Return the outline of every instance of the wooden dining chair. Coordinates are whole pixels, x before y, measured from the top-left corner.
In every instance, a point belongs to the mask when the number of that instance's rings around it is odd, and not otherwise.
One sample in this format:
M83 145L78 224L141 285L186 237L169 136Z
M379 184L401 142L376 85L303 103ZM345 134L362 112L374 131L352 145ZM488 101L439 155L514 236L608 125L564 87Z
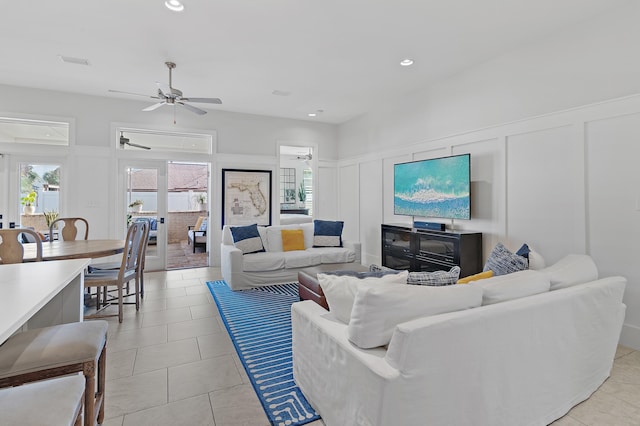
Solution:
M115 270L95 270L85 273L84 278L84 287L87 288L97 287L97 309L96 313L89 315L85 315L85 319L109 317L117 315L120 323L123 319L124 291L124 285L135 279L135 300L136 310L139 310L140 288L140 283L138 275L138 267L140 259L140 251L142 246L146 225L145 223L134 222L128 229L127 235L125 241L125 245L119 269ZM113 303L117 299L118 307L118 314L106 314L100 313ZM117 298L109 298L109 287L116 287L117 293Z
M0 229L0 260L2 264L23 263L24 248L22 244L22 234L26 234L33 237L36 245L36 261L42 261L42 241L36 232L32 230L24 228L13 228L11 229Z
M89 224L86 219L79 217L69 217L65 218L58 218L51 223L49 229L49 241L54 241L54 229L62 224L63 226L59 233L59 240L69 241L76 240L79 231L78 222L84 223L84 240L88 240Z
M139 282L140 298L144 298L144 271L146 260L146 252L149 242L150 230L150 220L146 218L137 218L135 222L144 224L145 226L141 242L142 246L140 248L138 256L137 274L137 278ZM107 263L103 263L91 264L89 267L89 272L94 272L102 270L117 270L120 266L120 262L111 262ZM135 294L130 292L129 283L127 283L126 292L123 296L125 298ZM125 305L133 302L123 302Z

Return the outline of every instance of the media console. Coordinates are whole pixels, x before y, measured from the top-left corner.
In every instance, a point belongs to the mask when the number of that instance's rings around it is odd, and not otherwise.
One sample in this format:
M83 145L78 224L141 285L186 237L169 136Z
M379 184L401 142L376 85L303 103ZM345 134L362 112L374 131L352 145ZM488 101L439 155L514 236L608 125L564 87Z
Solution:
M452 232L423 229L414 229L405 225L381 224L382 246L382 265L390 268L414 271L427 271L448 270L454 266L459 266L461 269L460 278L481 272L483 267L482 256L482 234L475 232Z

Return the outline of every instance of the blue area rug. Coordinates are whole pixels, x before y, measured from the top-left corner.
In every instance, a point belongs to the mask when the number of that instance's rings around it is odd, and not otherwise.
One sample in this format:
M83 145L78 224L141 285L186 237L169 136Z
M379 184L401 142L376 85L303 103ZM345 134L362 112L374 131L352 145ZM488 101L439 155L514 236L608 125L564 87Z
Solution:
M309 404L293 380L291 314L291 304L299 300L296 283L270 286L233 292L224 281L206 282L218 307L224 323L256 393L270 421L273 426L289 426L302 425L321 418Z

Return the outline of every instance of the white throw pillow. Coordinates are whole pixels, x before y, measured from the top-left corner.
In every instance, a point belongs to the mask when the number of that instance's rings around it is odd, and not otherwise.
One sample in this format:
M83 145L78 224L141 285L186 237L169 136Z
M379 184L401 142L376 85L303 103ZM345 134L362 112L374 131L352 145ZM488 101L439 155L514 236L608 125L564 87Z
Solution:
M406 284L408 273L407 271L403 271L396 274L390 274L379 278L373 277L361 279L356 277L325 274L321 273L317 274L319 284L322 289L328 305L332 314L339 320L345 324L349 323L350 318L355 296L359 287L363 285L370 284L374 285L384 283L397 285L398 284Z
M575 254L570 254L560 260L554 264L541 270L549 275L551 283L551 290L554 290L569 287L578 284L596 280L598 279L598 272L597 267L591 257L587 255Z
M397 325L417 318L466 309L480 306L482 302L482 288L471 285L431 286L417 286L411 285L401 286L386 284L368 285L359 287L355 299L348 328L348 339L356 345L362 348L372 348L388 344Z
M497 276L469 283L469 285L481 288L483 291L483 305L487 305L491 304L520 298L549 291L550 287L550 279L548 274L540 271L529 270L525 270L505 275Z
M534 270L540 270L546 267L546 263L543 257L537 251L531 250L528 255L529 269Z

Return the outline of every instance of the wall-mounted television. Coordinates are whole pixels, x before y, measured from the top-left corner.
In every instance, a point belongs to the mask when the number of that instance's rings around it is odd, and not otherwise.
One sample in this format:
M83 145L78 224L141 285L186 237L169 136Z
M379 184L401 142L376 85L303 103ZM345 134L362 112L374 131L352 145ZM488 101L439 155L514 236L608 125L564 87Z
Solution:
M402 163L394 165L394 214L421 217L458 219L470 219L470 154L459 155Z

